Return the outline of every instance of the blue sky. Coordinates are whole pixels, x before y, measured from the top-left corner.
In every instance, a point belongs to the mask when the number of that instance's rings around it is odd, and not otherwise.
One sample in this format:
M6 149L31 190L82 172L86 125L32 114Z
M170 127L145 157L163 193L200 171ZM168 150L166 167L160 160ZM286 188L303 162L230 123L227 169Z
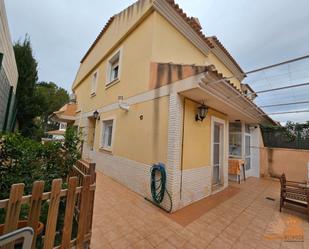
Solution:
M256 1L238 0L178 0L177 2L185 11L188 15L198 17L203 27L204 32L207 36L216 35L245 71L307 54L309 54L309 2L305 0L294 1L290 0L260 0ZM116 1L88 0L55 0L51 1L33 0L22 1L18 0L5 0L8 18L13 41L23 38L27 32L30 36L33 46L35 56L39 63L39 80L46 81L52 81L69 90L76 74L80 60L109 18L134 2L127 0ZM309 82L309 60L306 60L259 73L249 77L245 80L256 90L268 89L286 84L295 84ZM302 88L260 95L256 100L259 105L282 103L293 101L309 100L309 87ZM301 122L309 119L309 113L287 115L276 115L272 118L281 121L292 120ZM309 109L309 104L264 109L267 113L284 111Z

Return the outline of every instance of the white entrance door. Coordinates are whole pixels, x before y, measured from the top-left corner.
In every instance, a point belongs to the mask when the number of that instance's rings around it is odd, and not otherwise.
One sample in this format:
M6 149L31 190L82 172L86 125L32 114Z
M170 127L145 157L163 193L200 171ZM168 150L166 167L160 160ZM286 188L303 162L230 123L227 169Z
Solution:
M214 121L213 126L213 135L212 154L213 168L212 181L212 185L217 185L221 183L222 172L224 157L223 136L224 128L224 124Z

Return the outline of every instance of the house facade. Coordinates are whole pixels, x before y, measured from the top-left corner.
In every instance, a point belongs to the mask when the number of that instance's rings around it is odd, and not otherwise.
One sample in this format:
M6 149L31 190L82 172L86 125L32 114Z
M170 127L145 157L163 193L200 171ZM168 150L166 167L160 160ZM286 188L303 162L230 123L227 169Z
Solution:
M12 42L10 34L4 2L4 0L0 0L0 132L5 131L11 131L15 128L16 114L16 107L15 100L16 90L18 78L18 74Z
M150 167L155 163L161 162L166 165L167 177L167 188L172 198L174 211L191 203L226 188L228 184L228 157L244 158L248 162L246 166L247 175L259 176L258 166L260 135L259 123L272 122L254 103L252 99L242 89L242 81L245 75L241 68L216 37L206 37L197 18L189 17L171 0L140 0L110 19L81 61L72 89L76 97L77 107L75 121L84 137L83 157L95 161L98 169L143 196L150 197ZM169 206L168 200L164 200L163 205Z
M58 124L59 124L59 128L56 130L52 130L45 132L48 136L48 138L42 138L42 142L44 143L49 141L60 140L60 141L65 139L65 134L67 127L72 126L74 125L75 121L76 110L77 106L75 102L71 100L69 100L71 101L60 108L60 109L54 112L49 116L49 120Z

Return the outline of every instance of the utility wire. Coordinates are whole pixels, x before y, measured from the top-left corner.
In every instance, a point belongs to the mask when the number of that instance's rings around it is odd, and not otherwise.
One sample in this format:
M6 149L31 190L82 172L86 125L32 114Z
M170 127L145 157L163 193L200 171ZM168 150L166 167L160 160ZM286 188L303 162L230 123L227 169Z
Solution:
M249 71L244 74L250 74L258 72L264 70L272 68L286 64L302 60L307 59L309 58L309 55L304 55L306 56L299 57L285 61L278 63L267 66L260 68Z
M309 85L309 82L305 82L307 83L303 83L294 85L290 85L282 87L269 89L267 90L263 90L251 93L246 94L247 96L249 95L253 95L262 93L266 93L269 92L282 90L287 89L299 87L305 86Z
M292 102L286 103L274 104L270 105L258 106L261 108L275 107L284 106L292 105L303 104L309 103L309 101L300 101L298 102Z
M290 111L282 112L268 113L262 114L259 116L263 116L276 115L286 114L301 113L307 113L309 112L309 108L308 110Z
M309 55L304 55L306 56L303 56L295 58L278 63L274 64L259 68L249 71L243 73L240 75L246 76L246 75L254 73L268 69L280 66L285 64L294 62L302 60L307 59L309 58ZM232 75L234 76L224 77L222 79L207 83L208 84L212 84L220 82L223 80L227 80L235 78L236 76Z

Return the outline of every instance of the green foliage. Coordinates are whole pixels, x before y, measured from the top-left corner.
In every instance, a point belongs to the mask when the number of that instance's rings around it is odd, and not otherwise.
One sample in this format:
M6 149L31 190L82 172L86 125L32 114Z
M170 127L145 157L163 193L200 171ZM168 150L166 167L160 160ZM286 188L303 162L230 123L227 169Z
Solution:
M274 126L270 125L266 126L262 126L262 132L265 146L270 147L290 148L299 149L309 149L309 120L305 123L296 123L288 121L285 126Z
M29 36L26 36L23 42L19 41L14 44L14 51L18 70L19 76L16 94L17 102L17 118L19 125L20 130L22 134L26 136L30 136L35 128L35 126L31 120L40 114L40 104L38 96L36 95L35 88L38 76L37 68L38 64L35 58L34 58Z
M67 173L71 168L74 163L81 158L80 151L79 149L78 149L81 142L80 135L78 132L76 127L68 127L66 130L65 137L64 146L63 144L64 150L64 169L67 170L63 173L67 174Z
M17 183L25 183L25 193L27 194L31 193L33 182L37 180L45 180L45 191L50 191L52 179L61 178L65 180L74 163L80 158L78 147L80 141L76 130L69 128L66 134L64 143L56 142L51 142L44 144L35 141L24 137L19 134L12 134L2 135L0 139L0 199L8 198L11 185Z
M41 114L39 118L37 118L38 123L40 128L44 131L55 129L59 129L55 123L50 123L48 122L48 118L53 112L58 110L65 104L69 101L69 96L68 92L64 89L60 87L58 87L55 83L51 82L47 83L48 82L41 82L36 85L36 92L40 99L41 110Z
M69 93L64 89L51 82L42 82L38 83L38 72L37 70L38 64L33 55L33 52L29 36L26 36L23 42L19 41L14 44L14 49L18 70L19 76L16 95L17 101L17 118L20 131L22 135L36 140L40 140L44 136L44 132L52 128L56 128L54 123L49 128L48 117L52 112L57 110L66 103L69 101Z

